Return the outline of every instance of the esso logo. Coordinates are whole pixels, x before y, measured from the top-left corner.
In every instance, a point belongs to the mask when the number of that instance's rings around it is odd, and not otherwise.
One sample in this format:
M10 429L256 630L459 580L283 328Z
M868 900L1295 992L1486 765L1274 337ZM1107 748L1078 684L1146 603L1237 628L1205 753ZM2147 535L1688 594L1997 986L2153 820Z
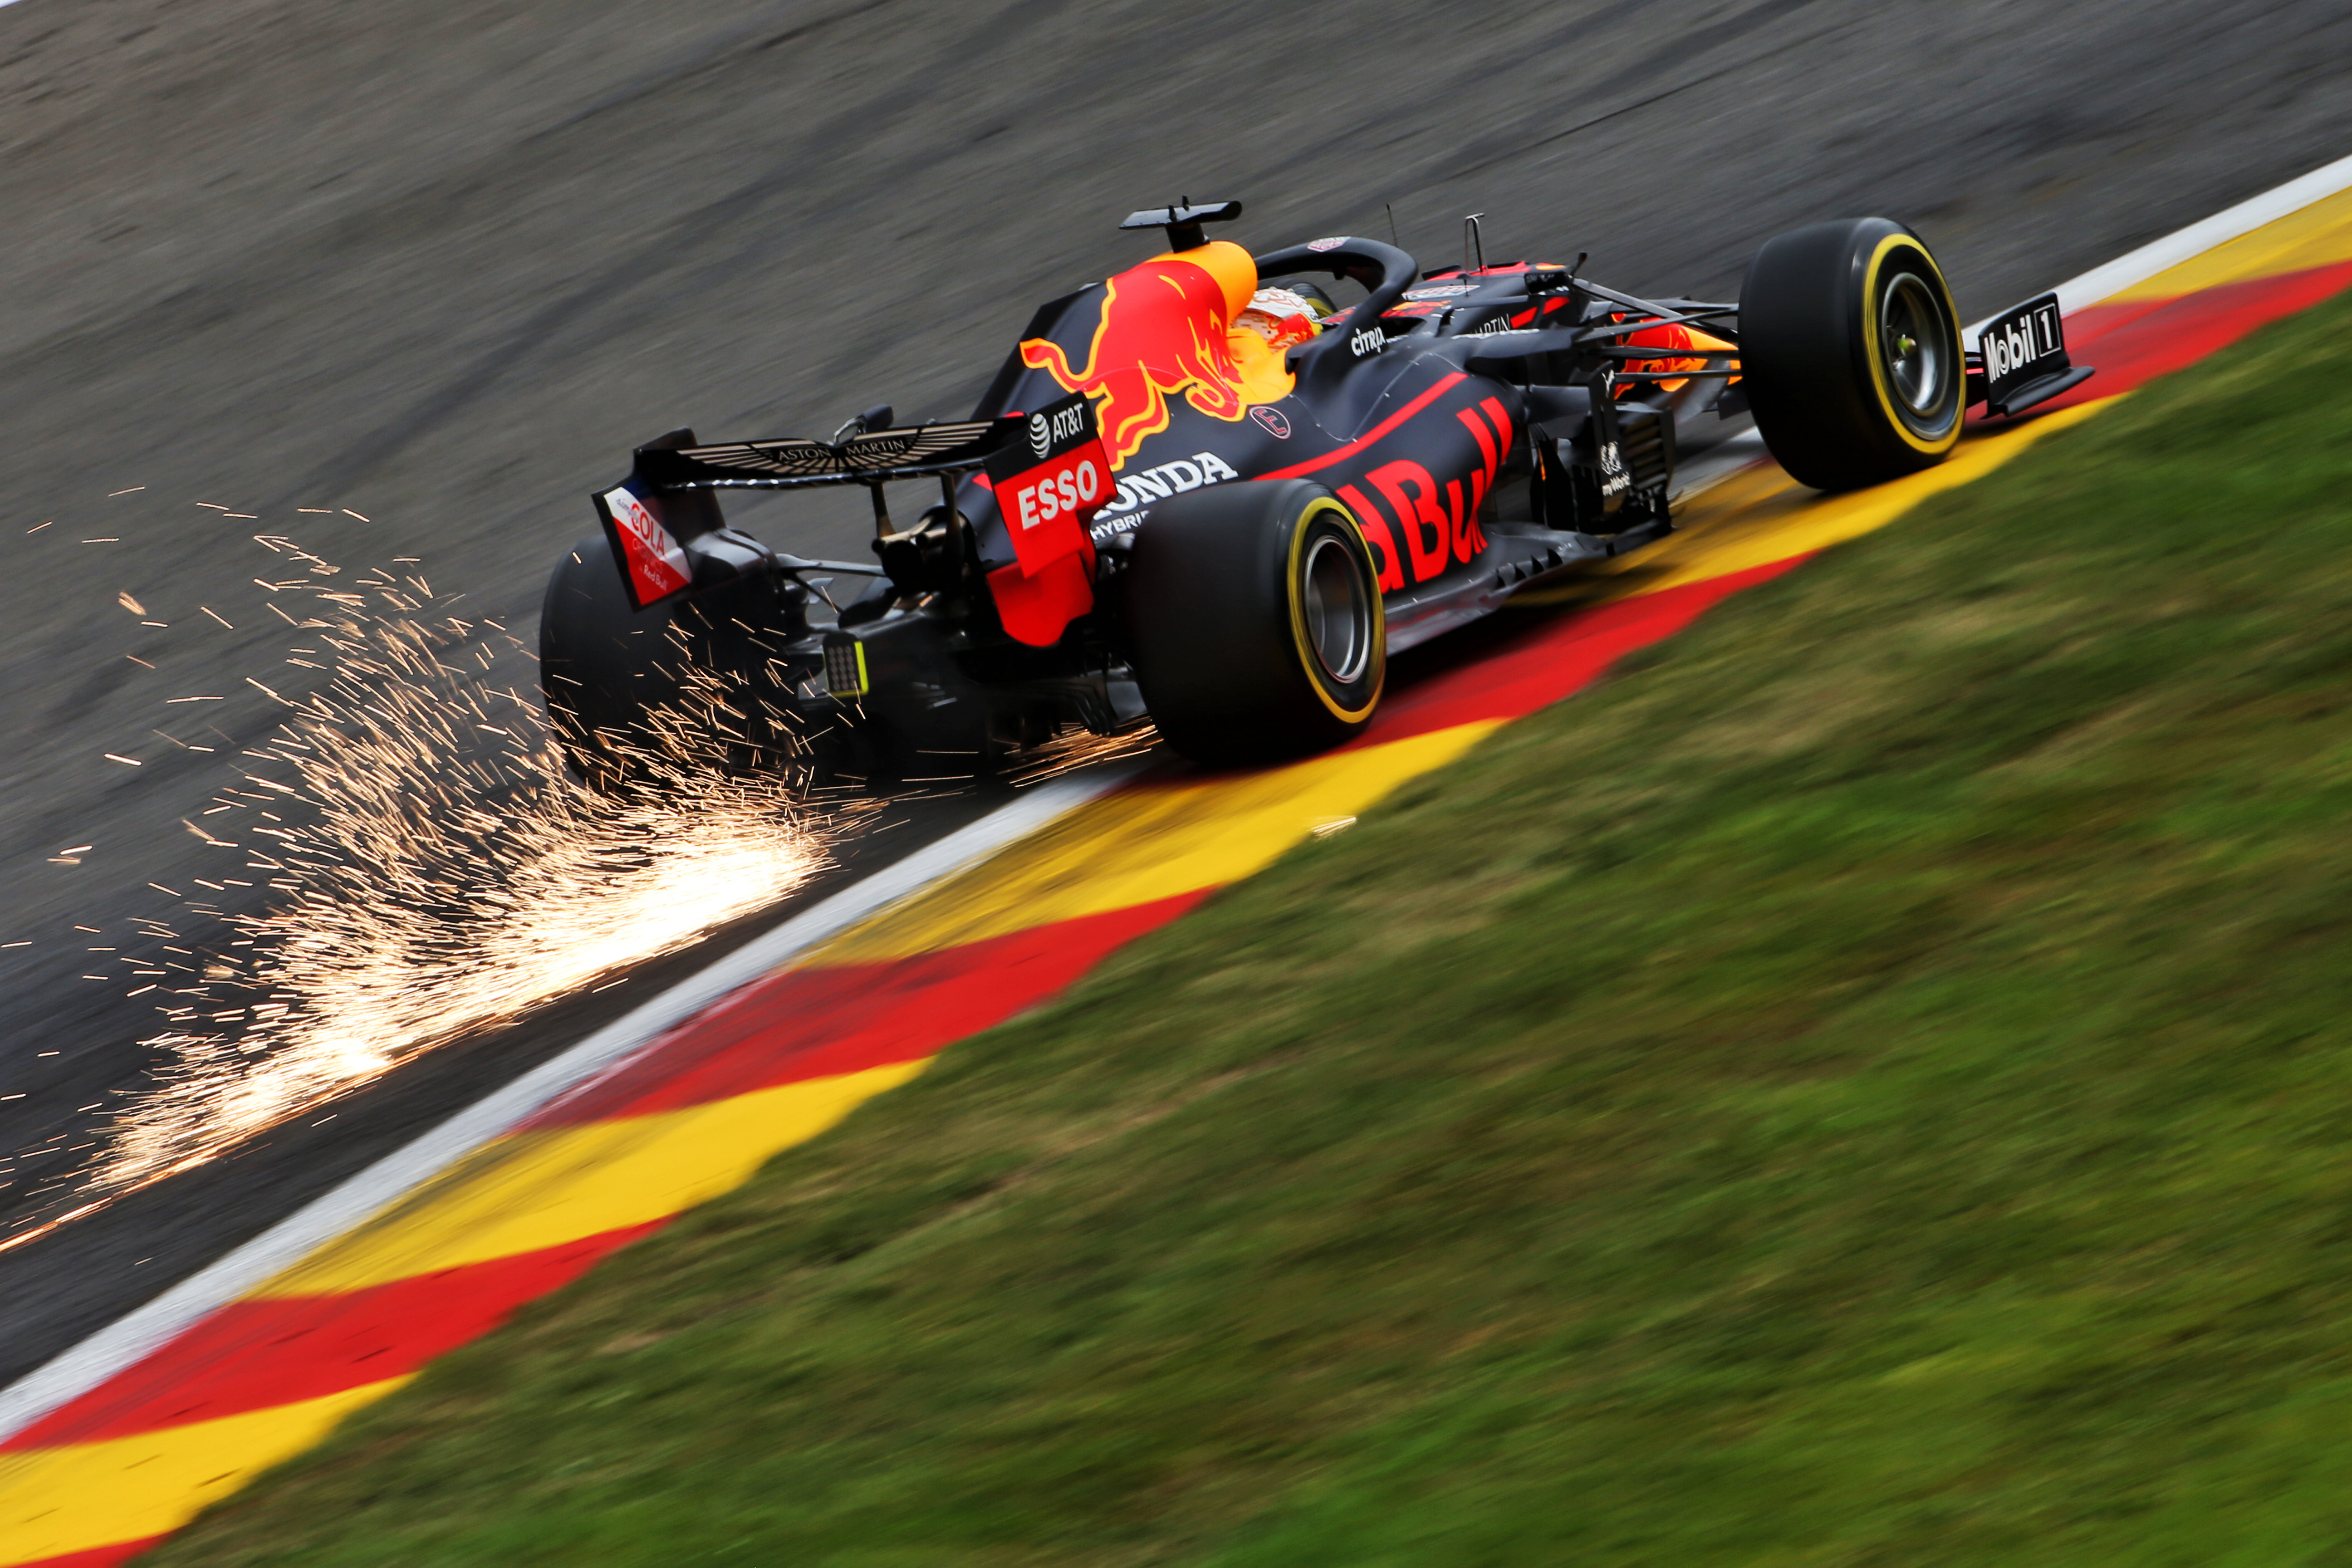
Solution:
M1091 457L1084 457L1052 470L1039 471L1035 479L1020 486L1014 492L1015 511L1024 531L1045 524L1066 513L1073 515L1090 509L1104 490L1103 474Z
M1034 457L1043 459L1052 445L1052 432L1048 419L1043 413L1031 415L1028 422L1027 436Z
M1307 248L1315 252L1327 252L1337 248L1345 244L1346 240L1344 237L1329 237L1316 239L1307 243Z

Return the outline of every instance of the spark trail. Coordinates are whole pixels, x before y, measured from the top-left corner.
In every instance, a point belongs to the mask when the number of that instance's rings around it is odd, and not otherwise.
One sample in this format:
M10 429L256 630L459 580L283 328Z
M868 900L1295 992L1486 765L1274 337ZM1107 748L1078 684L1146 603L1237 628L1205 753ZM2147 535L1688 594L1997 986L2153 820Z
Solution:
M834 819L812 811L798 779L732 775L712 765L709 737L726 729L688 707L656 746L638 748L640 786L623 794L592 791L572 780L537 702L515 688L537 686L530 651L496 622L460 618L420 575L379 569L350 574L279 534L255 537L301 576L257 580L297 636L289 662L320 673L314 690L289 695L250 680L287 711L269 742L224 757L237 775L186 826L229 862L263 876L276 901L257 914L189 900L189 915L228 931L228 940L184 947L179 978L156 981L170 1027L144 1043L165 1063L155 1082L121 1104L82 1170L58 1184L0 1250L16 1246L332 1101L431 1049L520 1017L782 900L825 867ZM171 922L151 921L148 936L176 937ZM702 700L723 712L728 694L712 689Z

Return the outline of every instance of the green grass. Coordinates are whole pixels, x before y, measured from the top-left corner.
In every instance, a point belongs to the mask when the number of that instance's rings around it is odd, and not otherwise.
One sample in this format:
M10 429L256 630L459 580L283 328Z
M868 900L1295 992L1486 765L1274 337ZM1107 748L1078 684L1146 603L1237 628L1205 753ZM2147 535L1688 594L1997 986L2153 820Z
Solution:
M1116 959L1059 1003L953 1050L933 1072L423 1377L157 1553L163 1564L1435 1564L2352 1563L2352 303L2299 318L1723 610L1601 689L1543 714Z

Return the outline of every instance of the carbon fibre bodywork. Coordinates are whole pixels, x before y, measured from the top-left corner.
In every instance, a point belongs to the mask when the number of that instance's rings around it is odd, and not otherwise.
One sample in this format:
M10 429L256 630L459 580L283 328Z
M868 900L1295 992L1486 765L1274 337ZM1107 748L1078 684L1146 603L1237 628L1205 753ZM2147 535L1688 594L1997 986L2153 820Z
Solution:
M1388 647L1401 649L1488 614L1527 586L1667 532L1677 424L1717 404L1738 375L1733 305L1635 299L1551 265L1466 263L1427 275L1403 249L1360 237L1333 237L1257 256L1171 221L1172 249L1040 308L967 423L893 429L877 409L826 442L798 439L700 447L683 431L641 449L631 479L596 498L627 608L567 565L551 585L544 642L550 707L583 767L615 752L608 742L677 685L680 662L720 665L774 721L752 725L752 751L771 759L825 732L854 739L861 774L978 765L1073 722L1108 734L1147 718L1122 616L1122 575L1157 504L1207 487L1306 478L1329 489L1354 518L1376 562ZM862 483L875 493L877 564L807 562L727 528L716 490ZM1364 295L1284 344L1239 323L1256 288L1318 275L1353 281ZM803 575L868 578L830 626L811 624ZM908 525L891 521L887 484L933 481L939 499Z
M1310 477L1349 505L1379 556L1391 647L1401 648L1485 613L1536 577L1655 538L1666 527L1675 412L1722 381L1685 379L1651 397L1618 384L1621 363L1580 353L1569 324L1628 315L1556 268L1514 265L1421 275L1410 255L1377 241L1344 237L1253 258L1256 277L1268 282L1313 271L1353 278L1370 289L1365 300L1328 318L1317 337L1287 351L1279 378L1259 377L1157 334L1118 338L1116 290L1184 260L1179 252L1044 307L976 412L989 417L1083 390L1096 402L1118 485L1089 530L1097 547L1113 555L1167 496L1209 484ZM995 570L1012 558L1003 521L986 488L975 484L959 500L974 521L982 569ZM1157 356L1172 371L1139 397L1130 369Z

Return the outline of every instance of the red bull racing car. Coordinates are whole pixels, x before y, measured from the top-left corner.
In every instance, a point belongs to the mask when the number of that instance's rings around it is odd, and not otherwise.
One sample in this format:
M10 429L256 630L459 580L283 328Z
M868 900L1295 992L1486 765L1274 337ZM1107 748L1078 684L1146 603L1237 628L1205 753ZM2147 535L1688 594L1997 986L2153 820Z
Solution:
M831 437L703 443L683 429L638 447L630 474L593 496L604 537L571 551L549 584L541 630L545 701L571 757L590 776L625 776L698 689L737 766L810 766L874 779L978 770L1075 726L1104 735L1151 721L1174 750L1206 763L1259 761L1333 745L1361 731L1379 708L1389 655L1494 611L1515 594L1665 535L1680 427L1748 411L1773 456L1799 480L1825 489L1864 486L1937 462L1953 447L1970 404L2010 415L2056 395L2091 373L2068 363L2053 296L2006 311L1968 354L1949 290L1924 240L1884 218L1822 223L1774 238L1754 258L1737 302L1643 298L1591 281L1577 265L1486 264L1470 229L1462 265L1427 272L1394 244L1329 237L1255 256L1202 227L1240 216L1240 203L1182 204L1130 216L1125 227L1165 229L1165 251L1039 308L969 420L899 427L877 406ZM719 492L849 485L871 491L873 561L822 561L773 547L726 524Z

